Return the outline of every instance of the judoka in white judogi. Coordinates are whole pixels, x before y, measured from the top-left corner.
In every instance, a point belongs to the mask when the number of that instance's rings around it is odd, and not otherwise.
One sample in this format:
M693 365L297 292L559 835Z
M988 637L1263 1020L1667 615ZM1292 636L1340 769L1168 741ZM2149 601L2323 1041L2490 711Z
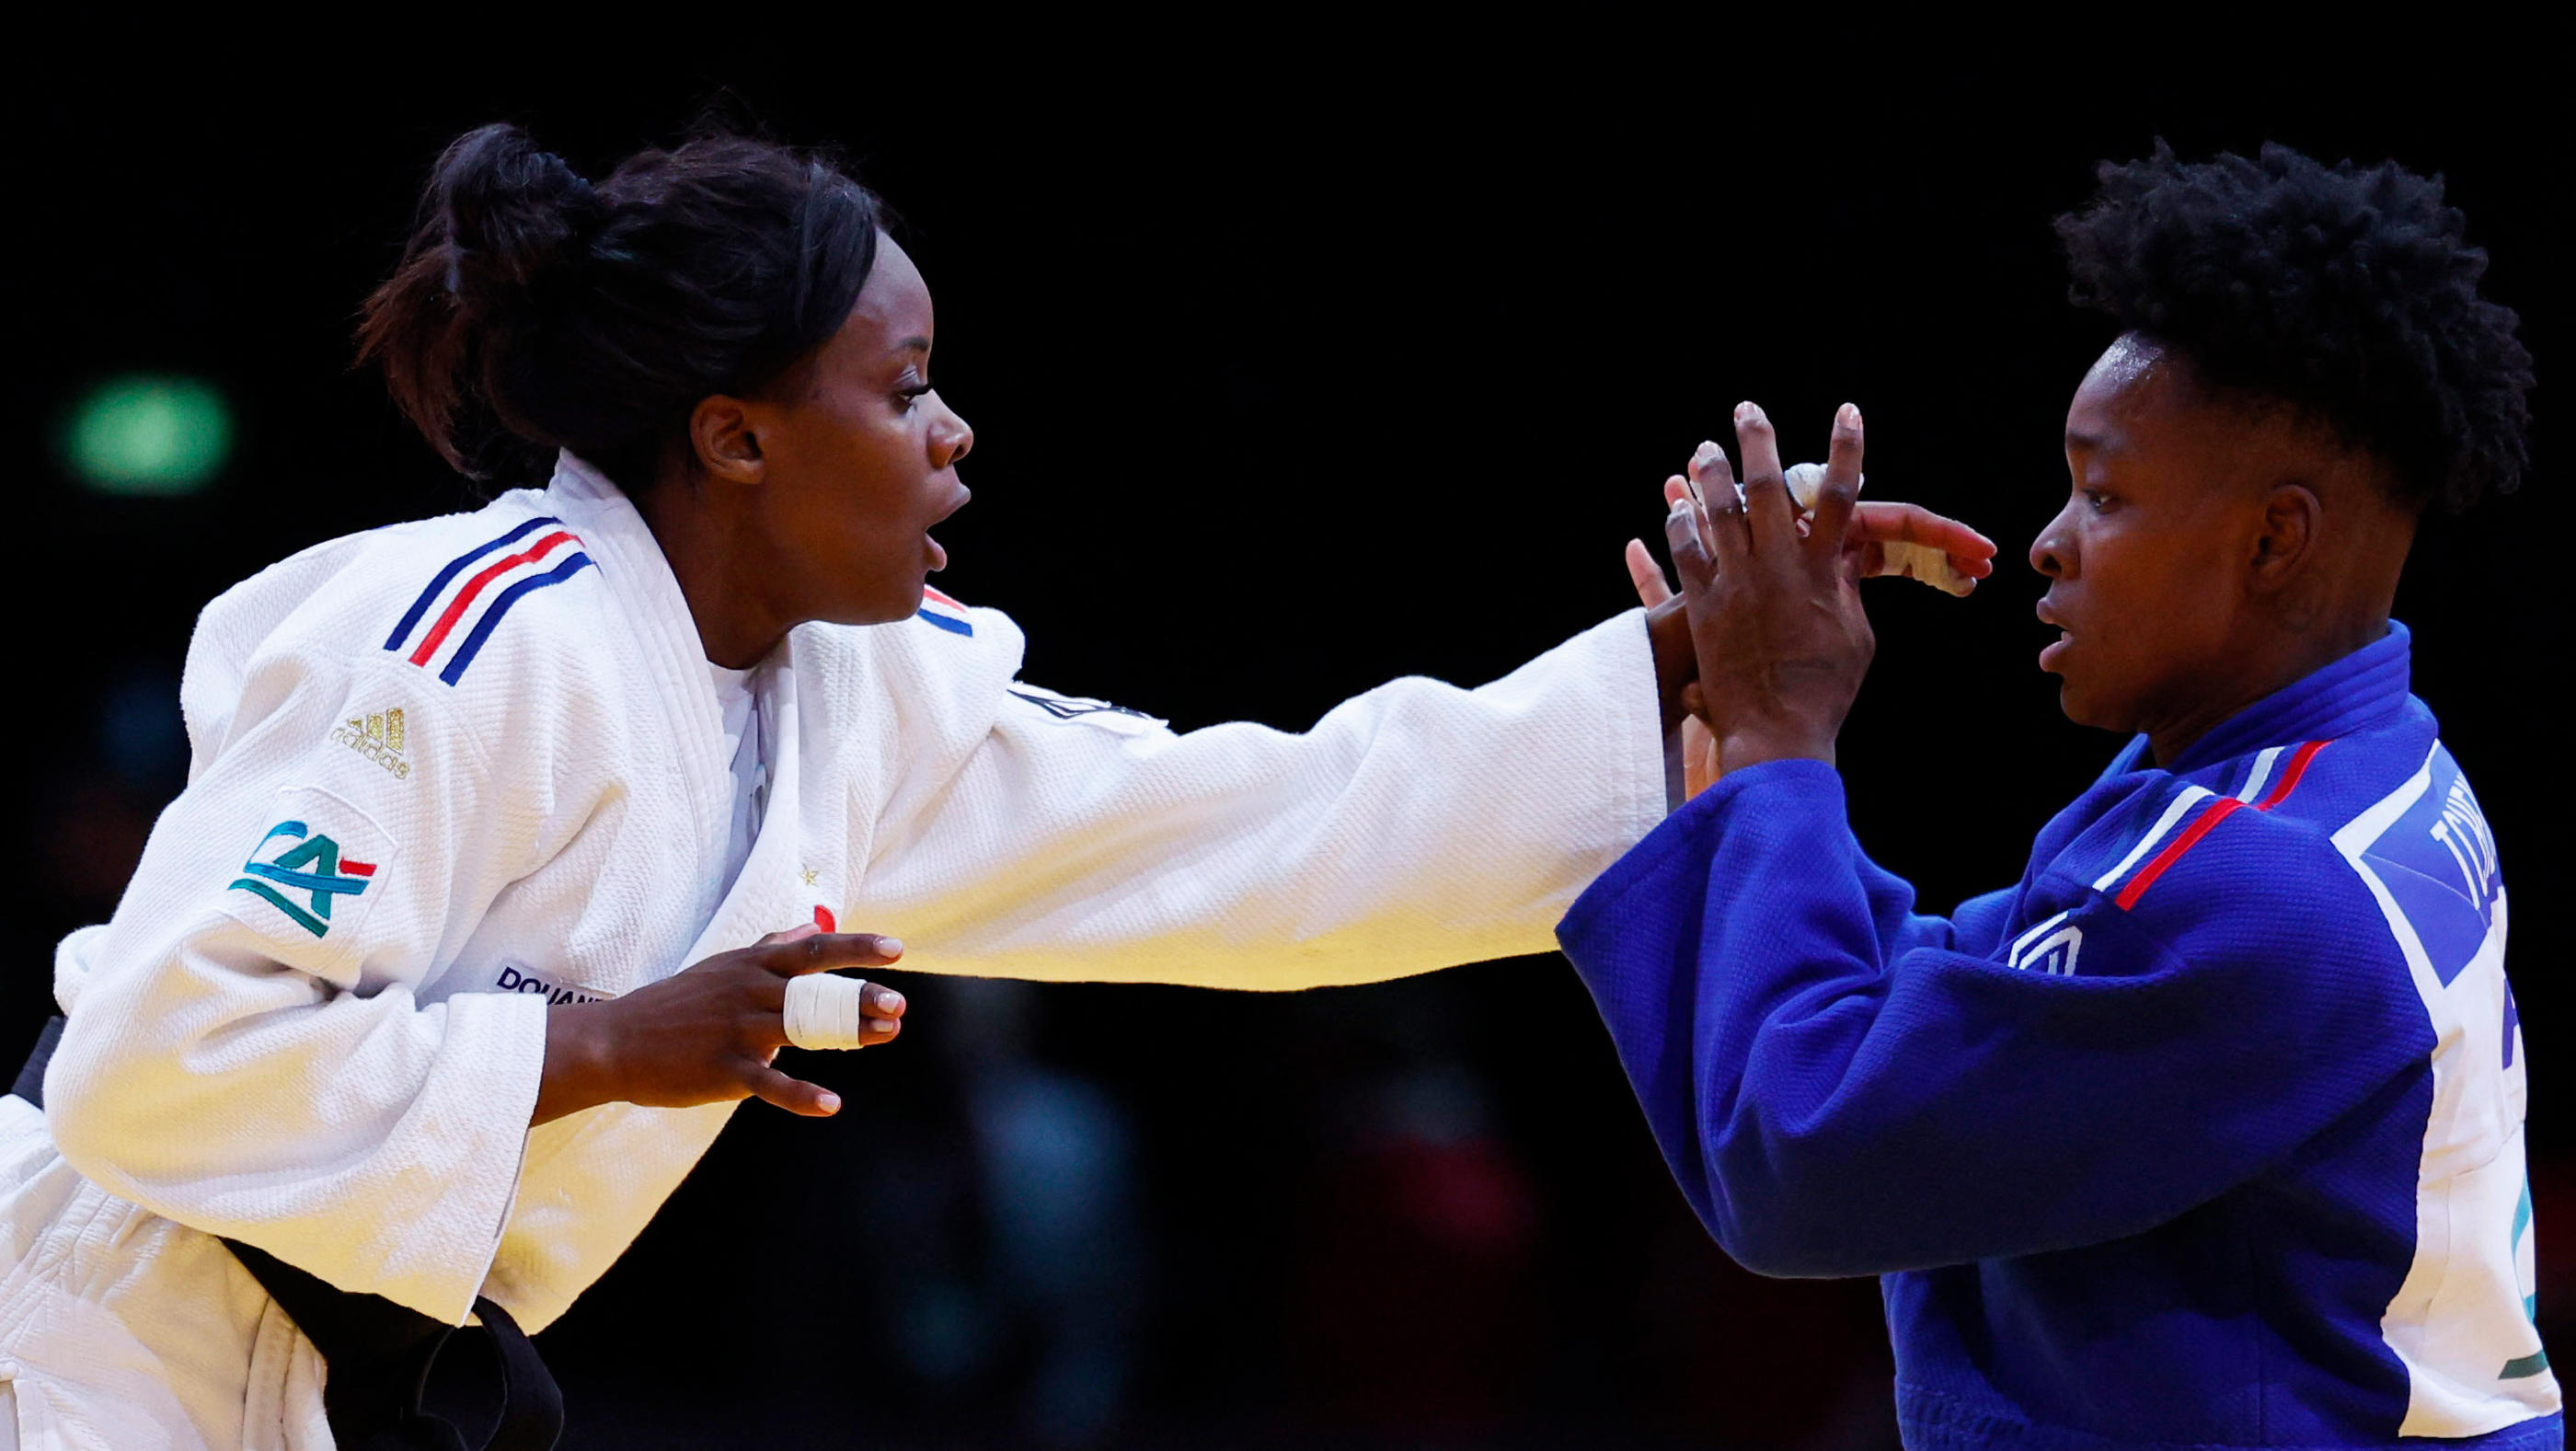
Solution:
M327 1279L457 1323L480 1292L535 1330L553 1320L631 1241L734 1111L602 1105L531 1129L549 1004L618 996L766 933L809 921L901 936L906 971L1278 989L1359 982L1552 947L1551 928L1578 891L1664 816L1665 749L1647 632L1631 611L1476 691L1404 679L1344 703L1302 736L1239 723L1191 732L1019 683L1021 635L1005 616L932 598L920 619L879 627L800 626L754 677L763 760L757 829L728 891L728 843L742 835L727 722L684 597L643 521L615 486L567 455L548 490L510 493L482 511L374 531L305 550L217 598L200 619L182 690L194 761L189 786L163 816L113 920L61 944L55 988L71 1021L46 1081L48 1111L0 1097L0 1360L27 1447L326 1447L319 1357L216 1236L253 1244Z

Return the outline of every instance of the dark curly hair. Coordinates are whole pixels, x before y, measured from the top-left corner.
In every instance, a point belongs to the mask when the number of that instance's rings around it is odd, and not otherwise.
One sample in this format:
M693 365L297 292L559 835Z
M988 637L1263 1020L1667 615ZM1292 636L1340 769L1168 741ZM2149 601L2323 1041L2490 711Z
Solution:
M843 173L831 157L740 135L708 135L631 157L596 187L514 125L493 124L463 135L439 158L422 199L417 228L395 273L366 300L359 330L359 363L380 365L397 404L451 464L475 479L542 477L559 447L579 454L632 493L651 485L662 451L683 435L693 406L709 394L757 390L839 330L873 268L884 210L873 194Z
M2363 169L2348 160L2331 168L2287 147L2267 143L2255 159L2224 153L2207 162L2183 163L2161 139L2148 159L2099 167L2100 192L2088 208L2057 220L2072 266L2071 298L2187 358L2204 386L2257 405L2283 404L2383 463L2399 501L2419 508L2439 497L2453 513L2518 485L2526 464L2532 359L2516 336L2517 314L2478 295L2487 253L2464 244L2464 214L2444 202L2442 179L2419 177L2390 162Z

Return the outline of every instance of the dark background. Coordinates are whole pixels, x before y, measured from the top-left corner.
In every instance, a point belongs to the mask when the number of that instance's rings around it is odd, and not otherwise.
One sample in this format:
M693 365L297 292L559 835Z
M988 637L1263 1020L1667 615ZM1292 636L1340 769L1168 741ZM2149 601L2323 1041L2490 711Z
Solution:
M899 211L941 308L936 381L979 433L942 587L1027 627L1029 678L1199 724L1242 716L1292 728L1395 673L1482 681L1628 602L1619 545L1659 522L1658 483L1748 395L1811 457L1843 398L1868 410L1873 491L1959 513L2006 543L2000 578L1965 602L1896 582L1873 594L1880 660L1842 749L1862 839L1939 905L2012 878L2036 829L2115 749L2057 714L2020 551L2063 496L2062 408L2108 329L2069 308L2048 220L2088 195L2091 165L2167 138L2188 154L2264 141L2445 172L2541 365L2528 489L2423 539L2399 611L2417 633L2417 684L2484 797L2522 902L2511 960L2532 1054L2544 1331L2576 1300L2576 1131L2565 1086L2567 793L2553 753L2568 621L2559 586L2568 157L2562 33L2428 33L2361 50L2293 31L1969 37L1840 30L1413 39L1364 24L1290 31L1240 17L1235 38L1091 30L1004 65L962 17L926 39L873 31L663 44L654 59L513 43L502 61L453 34L293 67L225 48L23 56L8 115L8 434L18 447L20 740L5 776L14 858L0 1037L29 1033L47 1010L51 940L112 910L148 822L185 774L175 678L195 609L225 585L314 540L470 502L347 356L354 304L393 261L428 161L463 128L514 118L594 175L717 102L795 141L839 143ZM749 1108L637 1246L544 1340L575 1409L570 1446L1872 1446L1893 1442L1874 1286L1759 1281L1723 1261L1672 1190L1580 985L1552 956L1298 997L906 980L913 1028L895 1048L806 1064L852 1103L829 1123ZM52 449L65 409L91 383L136 368L212 378L240 421L232 463L199 497L140 501L83 493Z

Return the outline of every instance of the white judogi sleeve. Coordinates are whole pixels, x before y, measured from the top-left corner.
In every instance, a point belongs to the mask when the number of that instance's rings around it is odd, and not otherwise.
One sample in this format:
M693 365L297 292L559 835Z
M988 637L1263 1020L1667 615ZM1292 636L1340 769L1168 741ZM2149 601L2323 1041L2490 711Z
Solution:
M1582 887L1655 826L1667 810L1664 739L1644 613L1631 610L1477 690L1403 678L1342 703L1302 735L1239 722L1179 734L1148 718L1011 682L989 731L946 772L914 773L876 826L847 923L904 939L907 969L977 975L1283 989L1380 980L1471 961L1553 949L1552 928ZM995 612L975 610L978 632L1016 636Z
M422 671L231 639L235 611L219 599L200 624L183 691L196 762L190 786L159 820L114 921L65 940L57 982L70 1022L46 1077L47 1119L63 1157L92 1181L175 1221L265 1248L347 1290L376 1293L454 1324L462 1321L492 1259L511 1205L542 1067L547 1003L514 993L464 993L426 1004L417 998L444 932L479 918L535 848L530 817L495 805L513 797L441 689ZM293 561L253 584L270 592L297 582ZM260 628L261 610L243 609L243 629Z

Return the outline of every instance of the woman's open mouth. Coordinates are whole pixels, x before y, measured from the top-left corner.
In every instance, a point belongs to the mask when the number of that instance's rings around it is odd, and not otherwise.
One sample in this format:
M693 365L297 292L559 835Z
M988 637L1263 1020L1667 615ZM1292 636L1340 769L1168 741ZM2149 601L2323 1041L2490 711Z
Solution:
M926 527L923 538L929 570L934 572L946 568L949 556L943 546L929 534ZM953 501L930 523L934 526L944 522L971 500L971 491L959 483Z
M2061 630L2056 640L2044 646L2038 656L2038 667L2045 672L2056 673L2058 662L2070 645L2072 639L2067 632Z
M2036 612L2042 623L2058 627L2057 638L2043 647L2038 656L2038 667L2044 672L2057 673L2058 664L2071 644L2071 634L2054 615L2047 600L2043 598L2037 605Z

